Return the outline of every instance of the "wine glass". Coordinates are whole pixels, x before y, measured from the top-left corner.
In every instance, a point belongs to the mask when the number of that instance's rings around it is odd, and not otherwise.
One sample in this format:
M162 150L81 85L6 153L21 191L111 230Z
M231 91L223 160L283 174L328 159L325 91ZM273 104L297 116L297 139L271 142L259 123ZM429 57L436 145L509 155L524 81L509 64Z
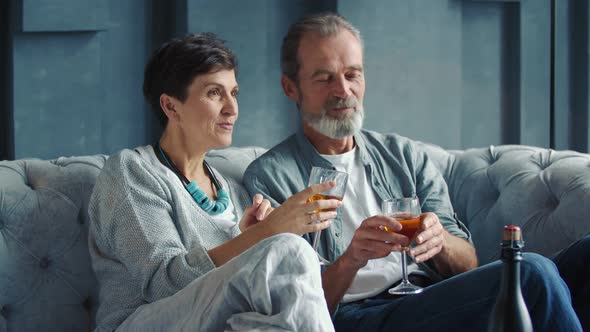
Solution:
M416 294L421 292L423 288L413 284L408 280L407 265L407 251L410 245L414 240L420 228L421 222L420 217L421 211L419 201L417 197L407 197L403 198L384 200L382 204L382 211L384 215L394 218L401 223L402 229L398 233L408 237L409 241L408 246L402 247L401 253L402 273L403 277L400 284L393 288L389 289L389 294L398 295ZM381 226L383 230L389 232L395 232L385 226Z
M309 179L309 186L328 181L332 181L336 182L336 186L335 186L329 190L315 194L312 197L308 198L308 202L325 199L333 199L342 200L345 194L348 177L347 173L335 170L319 167L312 167ZM320 237L321 235L321 230L314 233L312 246L318 257L320 265L328 265L331 263L321 256L318 251ZM310 213L316 213L324 211L329 211L329 209L324 210L316 210Z

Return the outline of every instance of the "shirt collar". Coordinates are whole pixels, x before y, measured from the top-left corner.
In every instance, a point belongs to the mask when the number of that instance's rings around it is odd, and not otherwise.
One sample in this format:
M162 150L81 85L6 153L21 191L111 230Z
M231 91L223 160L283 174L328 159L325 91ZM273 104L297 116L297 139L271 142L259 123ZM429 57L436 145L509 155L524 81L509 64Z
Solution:
M301 125L296 132L296 140L299 147L305 159L311 161L313 166L319 166L324 167L333 168L333 166L329 161L322 157L309 140L305 135L303 131L303 127ZM354 135L355 143L360 155L361 160L364 165L367 165L369 162L366 155L366 144L364 134L364 129L361 129L358 133Z

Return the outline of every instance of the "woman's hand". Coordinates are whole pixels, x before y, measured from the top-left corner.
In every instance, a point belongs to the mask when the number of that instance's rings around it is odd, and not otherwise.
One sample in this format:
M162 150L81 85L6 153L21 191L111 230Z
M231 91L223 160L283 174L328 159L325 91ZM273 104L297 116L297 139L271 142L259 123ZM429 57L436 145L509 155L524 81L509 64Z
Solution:
M292 233L300 235L325 229L331 224L325 220L336 218L337 214L335 210L342 205L341 201L333 199L308 202L308 199L315 194L327 191L337 184L333 181L328 181L319 184L315 184L300 192L292 196L267 216L263 227L267 227L271 228L274 234L285 233Z
M269 200L263 198L262 194L256 194L253 198L253 204L247 208L245 210L241 220L239 224L240 231L244 232L248 228L258 223L263 220L274 210L270 204Z

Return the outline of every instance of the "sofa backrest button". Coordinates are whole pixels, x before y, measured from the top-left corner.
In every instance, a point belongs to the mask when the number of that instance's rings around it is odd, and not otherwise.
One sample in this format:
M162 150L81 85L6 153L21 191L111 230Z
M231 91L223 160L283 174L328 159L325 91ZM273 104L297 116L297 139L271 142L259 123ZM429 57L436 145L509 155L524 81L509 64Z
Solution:
M39 264L42 269L47 269L49 266L50 262L48 258L46 257L44 257L40 260Z
M82 302L82 306L87 310L90 311L92 307L92 301L90 297L88 297Z
M8 316L9 310L7 305L0 305L0 316L5 317L3 318L7 318Z

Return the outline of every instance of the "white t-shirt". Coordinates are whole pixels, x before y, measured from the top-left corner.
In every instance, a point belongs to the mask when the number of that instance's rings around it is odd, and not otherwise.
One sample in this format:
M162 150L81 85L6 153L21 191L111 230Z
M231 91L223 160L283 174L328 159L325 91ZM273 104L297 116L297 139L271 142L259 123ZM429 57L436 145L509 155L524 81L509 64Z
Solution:
M381 209L379 205L380 200L371 186L357 148L340 155L321 155L332 163L337 170L347 172L349 176L346 190L341 209L342 217L342 234L344 242L350 244L356 230L364 220L372 216L381 214ZM360 269L343 298L341 302L349 302L371 297L380 293L402 278L400 252L393 252L384 258L369 260L366 266ZM417 265L411 262L408 266L408 272L417 269Z

